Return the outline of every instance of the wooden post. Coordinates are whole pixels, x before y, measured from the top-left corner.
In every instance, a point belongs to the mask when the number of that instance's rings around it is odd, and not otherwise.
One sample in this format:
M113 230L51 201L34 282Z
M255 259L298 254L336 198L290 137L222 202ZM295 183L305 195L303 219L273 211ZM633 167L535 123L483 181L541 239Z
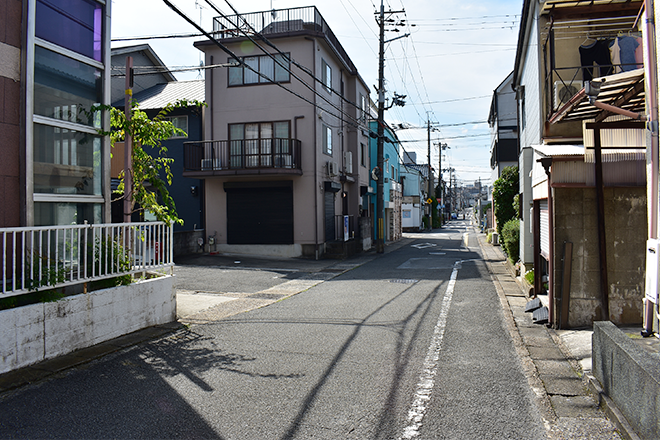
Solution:
M132 137L130 132L126 129L125 134L124 167L124 189L123 214L124 223L130 223L132 210ZM125 106L126 124L129 125L131 119L132 101L133 73L133 60L130 56L126 58L125 87Z

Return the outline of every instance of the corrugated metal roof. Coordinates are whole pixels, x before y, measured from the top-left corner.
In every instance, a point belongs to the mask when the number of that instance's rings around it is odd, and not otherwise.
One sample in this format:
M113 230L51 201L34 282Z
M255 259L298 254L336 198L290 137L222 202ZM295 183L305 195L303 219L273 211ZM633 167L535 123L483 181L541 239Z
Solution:
M644 79L644 69L638 69L632 71L596 78L591 82L602 82L598 101L634 112L644 112L645 108ZM596 107L589 102L584 88L583 88L557 111L548 121L552 124L562 121L595 119L605 111Z
M144 110L151 109L159 109L163 108L168 104L181 99L194 100L205 102L205 80L193 80L191 81L183 81L160 84L135 94L133 97L140 105L140 109Z
M547 13L553 10L563 10L566 8L588 7L601 6L611 6L632 4L636 3L640 5L642 4L642 0L546 0L541 2L542 4L542 13Z
M533 145L532 148L539 153L544 156L549 157L557 157L580 156L584 155L584 145L554 144L544 144L542 145Z

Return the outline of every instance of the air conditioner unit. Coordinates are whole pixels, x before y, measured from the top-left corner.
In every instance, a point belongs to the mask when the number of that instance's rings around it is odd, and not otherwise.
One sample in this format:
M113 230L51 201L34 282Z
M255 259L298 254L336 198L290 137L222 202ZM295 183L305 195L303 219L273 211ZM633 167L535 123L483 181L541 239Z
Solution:
M332 161L328 161L326 165L327 165L327 172L329 176L337 176L339 172L339 168L337 162Z
M344 168L346 173L348 174L352 174L353 172L353 157L352 152L345 152L344 155Z
M554 84L554 104L553 108L556 110L560 107L566 103L575 95L581 90L582 86L582 81L574 81L570 82L560 81L556 81Z

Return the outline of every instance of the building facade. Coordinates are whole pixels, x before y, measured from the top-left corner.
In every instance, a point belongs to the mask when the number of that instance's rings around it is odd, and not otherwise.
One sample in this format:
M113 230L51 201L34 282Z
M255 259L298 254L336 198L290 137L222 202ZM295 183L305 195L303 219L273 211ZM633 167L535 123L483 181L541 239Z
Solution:
M215 29L218 40L199 42L194 45L204 53L207 65L228 64L232 66L207 70L206 83L207 106L204 142L187 144L184 176L205 180L205 221L207 232L218 251L266 255L323 257L328 244L345 239L344 225L348 222L348 240L359 239L358 218L361 214L361 196L367 192L369 164L367 148L369 136L367 127L369 91L347 54L317 9L309 7L247 14L242 15L251 28L245 33L236 27L237 17L215 18ZM273 46L251 38L252 32L260 32Z
M98 129L109 130L109 118L104 111L92 111L95 104L110 104L110 3L91 0L55 1L32 0L25 1L4 1L1 19L4 23L0 52L2 59L0 71L4 97L0 119L3 134L2 153L5 158L0 165L0 191L3 195L0 226L32 226L106 222L110 216L109 138L98 134Z

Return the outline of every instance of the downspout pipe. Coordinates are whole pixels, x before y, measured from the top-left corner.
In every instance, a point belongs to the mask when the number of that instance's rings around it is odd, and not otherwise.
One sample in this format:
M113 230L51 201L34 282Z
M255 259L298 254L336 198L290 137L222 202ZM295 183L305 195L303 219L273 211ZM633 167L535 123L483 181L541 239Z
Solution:
M658 205L659 201L658 184L658 150L659 146L658 127L658 87L655 18L655 11L654 0L645 0L644 5L646 16L644 34L645 39L644 46L646 53L645 75L646 81L646 93L648 105L649 116L647 125L651 136L650 144L649 183L650 188L648 194L649 239L658 239ZM654 309L656 305L647 298L644 305L644 326L641 334L645 337L650 336L653 332ZM646 285L647 290L651 287Z
M554 198L551 172L552 158L544 158L539 160L544 168L547 177L548 193L548 211L549 229L548 233L549 237L549 251L550 253L548 263L548 292L549 312L548 323L552 325L554 320L554 311L555 307L554 300L554 264L555 254L554 231L554 211L553 206Z

